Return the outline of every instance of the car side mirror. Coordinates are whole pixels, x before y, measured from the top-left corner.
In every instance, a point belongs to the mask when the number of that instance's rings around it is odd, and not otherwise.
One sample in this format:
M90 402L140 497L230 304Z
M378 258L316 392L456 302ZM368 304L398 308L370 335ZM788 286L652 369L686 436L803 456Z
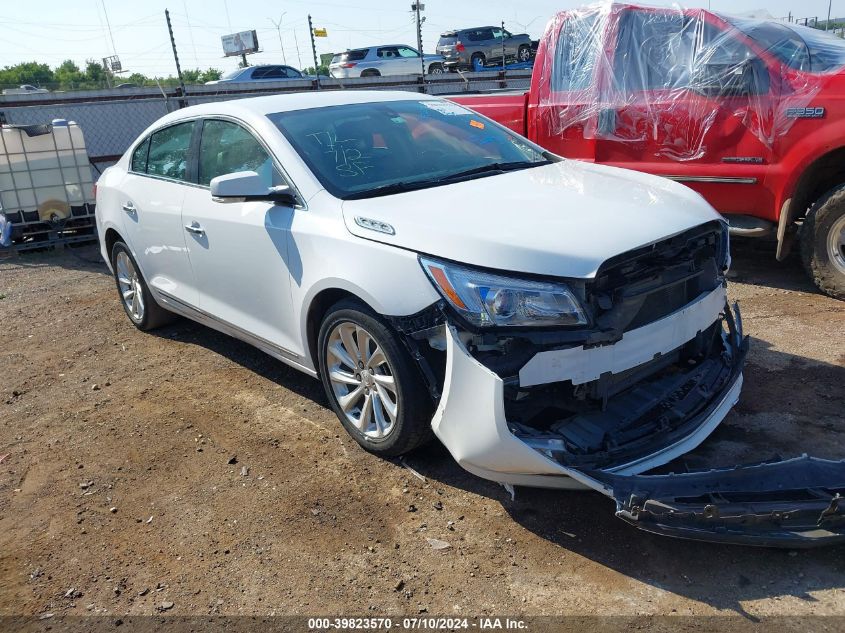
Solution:
M293 206L296 202L296 198L288 185L283 185L275 187L267 187L262 178L255 171L244 171L218 176L212 179L210 183L210 192L213 200L217 202L232 202L261 200L273 202L279 204Z

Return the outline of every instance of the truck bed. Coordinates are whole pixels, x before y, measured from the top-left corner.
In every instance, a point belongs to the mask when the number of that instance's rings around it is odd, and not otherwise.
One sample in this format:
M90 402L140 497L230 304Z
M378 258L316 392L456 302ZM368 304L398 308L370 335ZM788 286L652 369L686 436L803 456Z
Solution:
M467 107L504 125L515 132L523 136L527 133L526 120L526 111L528 96L528 91L515 91L511 92L500 92L487 94L483 93L470 95L464 94L445 97Z

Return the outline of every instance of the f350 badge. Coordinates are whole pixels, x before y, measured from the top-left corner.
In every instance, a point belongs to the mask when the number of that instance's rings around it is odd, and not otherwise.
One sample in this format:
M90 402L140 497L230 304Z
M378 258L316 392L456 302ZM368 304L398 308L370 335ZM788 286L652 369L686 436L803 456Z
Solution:
M823 118L825 113L825 107L814 107L792 107L786 109L786 118Z

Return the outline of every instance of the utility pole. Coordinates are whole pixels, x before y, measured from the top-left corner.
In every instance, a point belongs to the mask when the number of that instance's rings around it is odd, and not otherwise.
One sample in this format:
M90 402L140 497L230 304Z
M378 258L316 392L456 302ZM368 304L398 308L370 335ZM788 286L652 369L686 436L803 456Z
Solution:
M315 39L314 32L311 15L308 13L308 19L309 31L311 40L312 50L316 80L316 89L319 90L320 88L319 74L317 56Z
M502 68L504 72L506 69L506 53L504 33L505 31L505 25L504 21L501 22L502 40Z
M417 36L417 42L421 63L421 72L423 76L426 74L423 46L422 33L421 28L425 18L421 18L421 11L425 10L425 5L420 3L418 0L411 5L411 10L415 12Z
M106 79L107 86L110 90L113 86L111 78L111 73L109 65L108 58L104 57L102 60L104 72Z
M169 12L166 8L165 13L173 53L176 66L178 79L181 92L181 97L179 101L180 107L185 107L187 106L185 85L184 84L173 32Z
M285 65L287 64L285 54L283 42L281 32L281 26L282 20L286 12L283 12L280 17L278 24L272 18L268 18L274 25L276 27L282 51L283 62Z
M827 31L830 25L831 9L832 0L829 0L829 4L828 11L827 19L825 27L825 31Z

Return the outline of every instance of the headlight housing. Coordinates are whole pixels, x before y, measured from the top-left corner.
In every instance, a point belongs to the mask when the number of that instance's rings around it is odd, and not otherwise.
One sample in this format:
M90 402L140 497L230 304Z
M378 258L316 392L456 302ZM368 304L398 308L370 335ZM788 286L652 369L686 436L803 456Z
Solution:
M420 261L429 278L441 294L459 314L472 324L479 327L502 327L573 326L586 325L588 321L586 314L575 296L566 284L528 280L489 273L433 259L421 257Z

